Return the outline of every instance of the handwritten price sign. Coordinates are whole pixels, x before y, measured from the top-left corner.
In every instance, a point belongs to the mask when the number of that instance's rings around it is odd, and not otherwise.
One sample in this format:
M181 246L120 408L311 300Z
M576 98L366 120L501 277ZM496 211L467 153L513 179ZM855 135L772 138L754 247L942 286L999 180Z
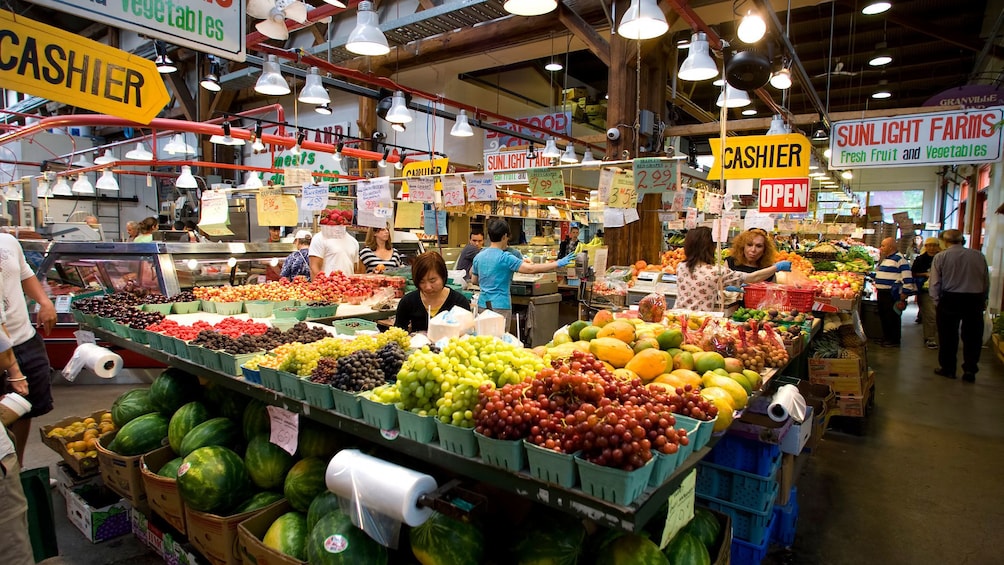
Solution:
M635 189L634 176L633 171L621 170L614 175L607 204L608 207L615 208L635 208L637 205L637 193Z
M474 202L481 201L497 201L497 190L494 181L494 175L480 174L474 174L466 175L465 179L467 183L467 191L468 201Z
M565 195L565 186L563 180L562 172L558 170L538 168L534 168L527 171L530 193L535 196L549 198L563 198Z
M634 182L637 194L662 193L672 190L677 178L677 162L656 158L640 158L633 161Z
M276 213L281 209L282 191L281 187L276 189L262 187L264 188L259 189L259 196L262 208L265 212Z
M409 195L409 200L413 202L434 202L434 179L430 177L413 177L408 181Z
M450 176L442 178L442 193L443 205L447 207L456 207L465 205L465 200L463 184L459 177Z
M362 226L379 228L387 226L387 219L392 214L393 206L390 189L389 177L380 177L362 181L357 184L358 224ZM391 210L391 214L385 213L387 209Z
M307 185L303 187L301 201L301 209L311 211L318 211L322 210L326 207L328 198L328 190L326 186L312 185Z

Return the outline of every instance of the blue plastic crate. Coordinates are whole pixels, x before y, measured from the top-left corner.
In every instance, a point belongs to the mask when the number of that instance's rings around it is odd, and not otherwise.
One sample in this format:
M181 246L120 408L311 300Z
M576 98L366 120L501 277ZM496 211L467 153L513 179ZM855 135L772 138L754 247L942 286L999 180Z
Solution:
M766 556L770 545L770 536L766 535L760 544L756 544L732 537L730 563L733 565L759 565ZM771 528L772 524L768 524L768 533Z
M699 463L696 486L697 495L715 498L733 503L751 509L763 508L766 502L766 497L771 496L776 488L776 477L777 471L781 464L782 458L779 454L773 463L770 474L766 477L704 462Z
M794 542L796 534L799 507L797 501L797 487L792 486L791 492L788 504L781 506L775 505L773 509L774 518L774 526L771 535L771 542L781 545L785 547L790 547Z
M776 444L767 444L726 433L706 457L705 461L721 466L766 477L771 475L775 459L780 455L780 446Z
M698 499L711 509L731 515L733 524L733 534L735 538L757 545L769 540L770 534L770 526L773 515L773 502L779 487L774 481L772 489L768 496L764 497L767 502L762 508L752 509L716 498L697 495Z

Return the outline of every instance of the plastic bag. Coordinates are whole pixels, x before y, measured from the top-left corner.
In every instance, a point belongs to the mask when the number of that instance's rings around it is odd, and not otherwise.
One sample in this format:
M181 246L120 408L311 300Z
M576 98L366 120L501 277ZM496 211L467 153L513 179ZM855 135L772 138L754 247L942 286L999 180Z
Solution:
M660 293L650 293L640 300L638 307L639 317L646 322L661 322L665 314L666 308L665 296Z

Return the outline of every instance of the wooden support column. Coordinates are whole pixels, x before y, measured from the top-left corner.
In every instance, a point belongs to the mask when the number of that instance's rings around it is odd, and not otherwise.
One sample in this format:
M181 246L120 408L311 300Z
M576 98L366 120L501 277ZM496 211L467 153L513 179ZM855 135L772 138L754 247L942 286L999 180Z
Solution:
M359 137L369 140L372 139L372 135L377 129L377 115L376 110L378 101L367 97L359 97L359 114L357 120L357 125L359 132ZM366 171L375 169L375 164L371 161L365 161L361 160L359 175L364 177ZM374 151L378 150L375 143L368 141L363 143L361 148Z

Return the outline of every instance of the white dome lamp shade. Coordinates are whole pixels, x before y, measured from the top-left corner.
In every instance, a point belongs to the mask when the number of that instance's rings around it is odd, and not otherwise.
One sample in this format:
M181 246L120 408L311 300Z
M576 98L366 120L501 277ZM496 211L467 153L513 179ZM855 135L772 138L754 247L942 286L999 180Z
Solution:
M677 75L681 80L694 81L708 80L718 76L718 68L717 64L710 54L710 49L706 34L702 32L696 32L692 36L688 54Z
M36 189L36 193L38 197L45 198L51 197L53 194L53 190L48 180L44 176L39 178Z
M409 123L413 120L413 116L408 108L404 93L399 90L394 93L391 107L386 114L385 119L392 124L405 124Z
M632 0L617 29L617 34L627 39L644 40L662 36L668 31L669 27L664 14L657 4L656 0Z
M581 165L585 167L597 167L601 165L602 161L595 158L592 153L590 149L586 149L582 160Z
M117 159L112 153L110 149L105 149L102 155L94 160L94 165L105 165L113 163L117 161Z
M716 102L717 107L735 108L739 108L747 106L751 104L750 98L747 92L743 90L737 89L727 83L724 90L719 96Z
M181 166L181 173L177 179L175 185L178 188L198 188L198 183L191 171L191 167L187 165Z
M771 120L770 126L765 135L783 135L789 132L788 131L783 116L779 114L775 114Z
M563 163L571 164L578 163L578 158L572 143L569 143L566 147L565 152L561 155L560 160Z
M153 154L148 150L147 150L142 142L138 142L135 148L129 151L125 154L125 158L135 160L147 161L153 159Z
M94 195L95 191L94 187L89 180L86 174L80 174L72 187L72 193L86 195Z
M261 188L263 184L258 172L254 171L249 171L246 176L245 182L242 188L249 189L254 189Z
M306 78L305 84L298 97L299 102L318 105L330 103L330 98L322 83L318 68L316 67L311 67Z
M761 16L755 10L749 10L745 16L743 17L737 30L737 35L739 39L745 43L750 44L755 43L762 39L766 32L766 24Z
M56 182L51 191L51 196L73 196L73 192L70 186L67 182L65 176L57 176Z
M195 154L195 149L185 141L184 134L179 133L174 135L170 142L165 145L164 150L167 153L171 155L188 155Z
M557 159L561 157L562 153L557 147L554 137L546 141L545 146L541 154L541 157L552 159Z
M891 3L886 1L870 1L863 7L861 11L863 15L876 15L885 12L891 8Z
M350 34L345 46L347 50L358 55L373 56L379 56L388 54L390 50L387 40L383 32L378 27L379 23L378 14L374 11L372 2L362 1L358 6L356 25Z
M507 0L503 6L506 12L519 16L534 16L546 14L555 10L558 4L557 0Z
M791 71L787 68L783 68L772 74L769 80L770 84L775 88L781 90L789 89L792 85Z
M458 115L455 123L451 130L450 135L456 137L472 137L474 133L469 123L466 110L461 109Z
M102 174L98 179L95 185L97 189L102 190L117 192L119 191L119 185L114 175L110 169L105 169Z
M256 92L269 96L282 96L290 93L290 88L287 82L281 74L278 60L276 55L269 55L263 66L263 71L261 75L258 79L254 88Z

